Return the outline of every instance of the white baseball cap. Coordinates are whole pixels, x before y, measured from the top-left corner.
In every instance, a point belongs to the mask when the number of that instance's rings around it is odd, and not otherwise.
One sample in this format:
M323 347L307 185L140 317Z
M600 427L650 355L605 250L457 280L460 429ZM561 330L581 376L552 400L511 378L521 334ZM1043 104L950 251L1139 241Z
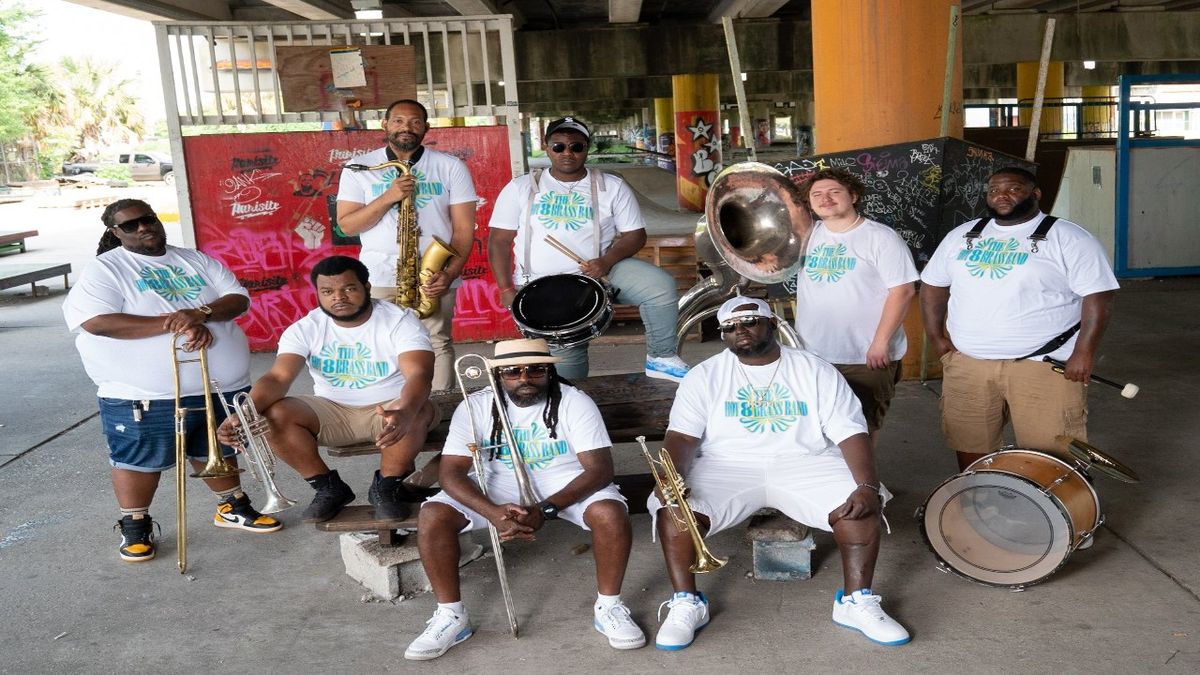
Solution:
M739 295L732 298L724 303L720 308L717 314L718 323L723 324L730 320L749 317L760 317L773 318L774 314L767 303L763 300ZM736 309L752 304L752 308Z

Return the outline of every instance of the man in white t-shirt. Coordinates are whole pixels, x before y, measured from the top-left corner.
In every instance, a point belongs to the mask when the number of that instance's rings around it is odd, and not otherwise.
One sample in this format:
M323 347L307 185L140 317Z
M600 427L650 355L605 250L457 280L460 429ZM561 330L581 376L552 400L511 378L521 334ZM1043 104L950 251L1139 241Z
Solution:
M592 624L617 650L643 647L646 639L619 596L631 547L631 529L625 500L612 482L614 474L610 440L598 408L587 395L564 382L555 371L559 358L551 355L544 339L499 342L488 366L504 391L497 398L490 387L471 393L454 413L440 468L441 492L422 505L417 531L421 558L438 604L423 633L409 645L404 656L411 660L435 659L474 633L461 597L459 569L459 533L495 526L501 540L532 540L547 520L562 519L591 532L598 593ZM523 504L513 468L514 454L504 436L495 399L503 406L517 446L517 460L525 467L536 504ZM472 444L476 446L485 475L473 477ZM486 494L474 480L483 480Z
M210 375L228 398L249 387L249 351L246 336L232 320L249 309L249 295L227 268L199 251L167 245L164 227L147 202L124 198L108 205L101 216L105 229L95 261L85 268L62 308L87 373L98 387L100 418L108 446L113 488L122 516L118 524L122 534L119 557L128 563L152 560L156 553L149 509L163 471L176 467L176 394L185 409L186 453L195 470L203 469L208 454L204 386L198 364L180 363L178 392L171 354L176 334L184 334L183 351L206 349ZM219 499L213 525L244 531L273 533L283 526L278 520L256 512L241 489L238 475L204 479ZM224 418L224 409L214 394L213 407L217 422ZM221 453L236 465L232 447L224 447ZM196 357L181 353L180 360Z
M351 160L351 164L375 166L391 161L409 162L412 175L400 176L394 167L373 171L342 170L337 200L337 224L345 234L359 235L362 245L360 259L369 268L372 298L394 300L396 293L398 203L406 199L414 199L420 235L418 249L424 254L436 236L459 254L450 260L442 272L433 274L422 287L423 293L440 299L439 312L422 320L429 333L436 357L432 386L435 392L451 388L454 353L450 335L459 278L474 240L477 195L467 166L455 156L424 147L421 143L429 127L427 109L417 101L406 99L391 103L382 122L386 134L384 147Z
M595 279L607 278L613 288L618 290L617 303L637 305L646 331L647 354L645 375L680 382L688 367L677 355L675 329L679 310L676 283L669 273L634 257L646 243L645 224L633 190L619 177L585 168L591 135L585 123L568 116L549 123L544 145L552 167L547 171L537 170L512 180L499 194L489 224L488 259L504 305L510 308L521 286L548 275L582 274ZM552 351L563 359L558 372L569 380L588 376L588 344L563 349L551 345ZM585 262L579 263L546 241L551 236Z
M943 365L942 424L948 445L956 451L960 469L1001 447L1003 426L1011 419L1017 445L1070 458L1063 437L1086 441L1086 385L1093 369L1095 351L1110 317L1112 299L1119 285L1100 243L1079 225L1041 213L1038 203L1041 194L1034 175L1021 168L1004 168L988 179L986 198L990 217L965 223L945 236L922 273L921 304L925 329ZM1046 357L1066 363L1063 374L1056 373Z
M385 301L371 299L367 268L359 261L345 256L331 256L316 263L310 275L320 306L286 329L280 339L276 359L270 370L255 383L250 392L257 409L270 421L273 452L300 474L317 492L302 516L303 522L321 522L331 519L356 496L335 470L330 470L318 452L319 445L340 446L369 442L380 448L380 464L368 494L377 519L405 519L426 495L403 480L414 471L416 456L423 447L428 429L438 422L435 408L429 400L433 355L427 332L413 311ZM286 396L292 384L306 365L314 384L314 396ZM220 429L222 438L233 438L239 421L231 418Z
M838 168L816 171L799 188L819 220L813 225L804 267L797 275L796 329L804 348L836 366L861 402L872 440L882 424L901 374L900 361L908 348L902 322L915 292L918 275L908 246L892 228L861 216L856 209L865 192L865 186L854 174Z
M782 346L776 341L777 321L764 301L738 296L724 303L718 311L719 328L728 349L694 367L681 384L671 411L664 447L689 489L687 501L695 515L702 536L710 536L745 521L761 508L777 508L793 520L833 533L842 561L845 588L836 592L832 617L836 624L857 630L881 645L900 645L909 641L909 633L882 610L880 596L870 591L880 543L880 522L883 505L891 496L877 477L873 454L859 403L841 375L830 364L802 350ZM697 588L695 574L689 570L698 558L690 533L677 527L656 492L648 500L674 593L663 605L670 609L655 638L658 649L685 649L709 620L708 600Z

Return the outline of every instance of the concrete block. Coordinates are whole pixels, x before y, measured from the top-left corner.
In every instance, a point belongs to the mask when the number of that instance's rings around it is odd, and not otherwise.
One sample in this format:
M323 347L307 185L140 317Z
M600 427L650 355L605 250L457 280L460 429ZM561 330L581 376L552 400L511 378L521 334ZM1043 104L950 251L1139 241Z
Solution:
M756 580L781 581L808 580L812 574L811 553L816 547L815 542L807 527L775 512L754 516L750 522L747 535L752 542L753 575Z
M430 590L428 579L421 564L415 536L411 536L398 546L384 546L380 544L376 535L360 533L344 533L339 538L342 558L348 575L357 581L378 597L386 600L405 599ZM481 556L483 547L466 538L462 544L460 567Z

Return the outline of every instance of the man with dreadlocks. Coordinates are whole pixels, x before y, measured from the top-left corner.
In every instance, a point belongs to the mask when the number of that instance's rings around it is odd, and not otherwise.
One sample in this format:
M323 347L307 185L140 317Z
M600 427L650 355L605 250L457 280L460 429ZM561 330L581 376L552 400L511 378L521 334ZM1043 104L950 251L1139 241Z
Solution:
M149 205L133 198L110 203L101 216L105 229L95 261L85 268L62 308L86 371L98 387L101 424L107 441L113 487L122 516L117 525L122 534L119 557L126 562L143 562L155 558L155 541L149 509L162 472L175 466L175 388L170 354L175 334L184 334L186 352L207 348L211 377L219 382L227 398L249 388L249 352L246 336L232 320L249 309L249 295L227 268L199 251L167 245L164 227ZM219 499L213 525L248 532L275 532L283 526L278 520L255 512L236 475L204 480ZM186 416L187 456L199 471L207 454L204 385L197 367L180 368L180 403L191 411ZM213 403L218 422L224 417L223 406ZM225 447L223 453L232 458L233 448Z
M502 540L532 540L547 520L563 519L591 532L598 592L592 624L615 649L636 649L646 644L644 635L619 597L631 546L631 529L625 500L612 482L614 473L610 440L595 402L558 375L554 364L560 361L540 338L499 342L489 365L503 390L496 396L489 387L473 393L455 410L444 450L439 476L443 491L422 504L417 533L421 559L438 604L423 633L408 646L404 658L429 661L474 634L461 598L458 564L460 554L459 533L495 526ZM523 506L512 466L514 452L503 441L497 398L503 406L539 505ZM470 475L474 464L467 445L476 442L484 455L486 498Z

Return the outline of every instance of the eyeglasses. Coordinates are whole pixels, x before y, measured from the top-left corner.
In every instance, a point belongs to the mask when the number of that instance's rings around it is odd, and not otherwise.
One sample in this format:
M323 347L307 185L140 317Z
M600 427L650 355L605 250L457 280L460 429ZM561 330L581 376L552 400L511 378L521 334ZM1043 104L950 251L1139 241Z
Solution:
M723 334L727 334L735 331L739 326L748 329L755 329L762 321L769 321L769 319L762 317L742 317L744 318L733 319L722 324L718 328L719 332Z
M498 368L497 371L502 379L514 380L518 379L524 374L527 378L534 379L540 378L545 376L549 373L551 366L543 364L539 365L513 366Z
M555 142L550 147L551 151L555 153L563 153L564 151L569 149L571 153L582 153L588 148L587 144L580 142L573 142L568 145L568 144L561 142Z
M135 233L141 225L153 225L161 223L156 214L149 214L143 216L125 221L114 225L113 227L118 228L126 233Z

